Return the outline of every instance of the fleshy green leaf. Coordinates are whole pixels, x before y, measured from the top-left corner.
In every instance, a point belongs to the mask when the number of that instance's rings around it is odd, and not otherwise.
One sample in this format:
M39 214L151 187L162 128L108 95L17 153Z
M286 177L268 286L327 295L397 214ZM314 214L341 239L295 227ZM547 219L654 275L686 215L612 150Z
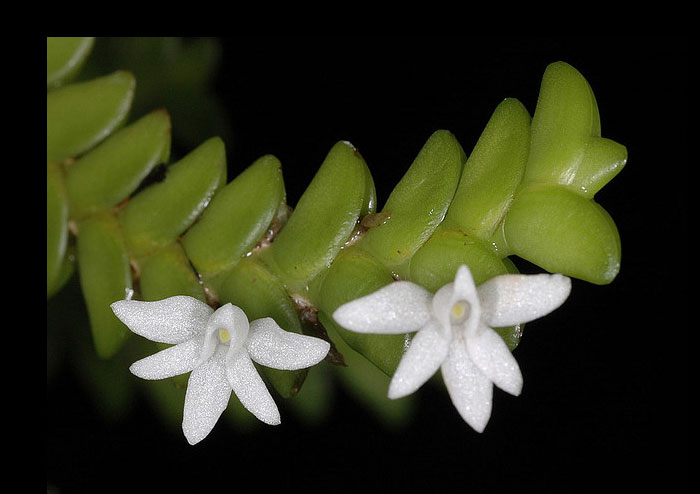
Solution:
M87 58L94 44L94 37L47 37L47 88L60 86L72 78L79 70Z
M133 193L156 164L167 162L170 149L170 120L168 114L163 109L151 113L115 133L75 162L68 171L67 184L71 208L71 217L80 218L99 210L113 207Z
M622 170L627 160L627 151L626 147L614 141L604 138L591 138L588 142L584 156L580 162L575 176L569 186L580 191L584 197L591 198L618 173Z
M446 230L440 227L428 241L418 250L411 260L410 265L410 280L422 286L428 290L434 292L442 286L453 281L456 271L460 265L467 264L477 285L495 276L508 273L508 269L494 250L479 239L461 232Z
M68 205L63 176L59 166L52 163L47 163L47 296L55 291L56 286L60 279L60 275L66 253L68 238Z
M265 254L265 259L293 291L305 292L307 283L329 264L347 241L356 227L359 217L372 211L376 200L373 181L363 158L353 146L346 142L339 142L331 149L311 183L302 196L287 223Z
M626 163L627 153L624 146L602 138L599 113L595 96L587 81L575 68L563 62L556 62L548 66L543 76L536 109L532 123L532 139L524 183L542 183L562 185L583 196L589 198L618 173Z
M124 121L129 111L135 88L135 80L129 72L117 71L112 74L84 82L71 84L47 93L47 160L56 162L80 155L103 139Z
M272 317L278 325L285 330L297 333L302 333L302 325L294 302L289 296L283 284L253 257L244 259L230 268L216 293L221 304L229 302L241 308L246 314L250 320L266 317ZM297 393L304 381L307 370L287 371L264 367L262 370L278 392L285 397L291 397Z
M465 159L464 153L460 145L452 134L446 131L437 131L429 138L404 176L391 193L383 210L385 217L384 223L369 229L358 244L368 251L387 266L394 268L407 261L430 236L443 219L455 192Z
M594 194L622 169L626 161L627 153L625 147L600 137L600 120L596 100L588 83L578 71L566 63L559 62L548 65L543 77L536 110L532 120L530 152L523 180L503 224L504 243L509 251L551 272L557 272L598 284L610 283L618 273L620 265L620 238L613 220L603 208L593 201Z
M112 302L125 298L127 291L132 289L131 273L129 260L116 218L109 214L101 214L91 218L81 224L77 237L77 255L81 286L89 316L94 344L98 355L103 358L109 358L119 350L130 333L125 325L120 322L109 307Z
M145 257L138 260L140 272L139 284L142 300L160 300L177 295L186 295L206 302L206 297L197 275L194 271L181 245L175 241L167 246Z
M533 185L519 191L505 219L504 230L507 243L513 253L553 273L560 273L597 284L610 283L618 273L620 266L620 239L616 226L607 212L596 203L563 187L555 185Z
M273 156L269 155L256 160L253 164L217 193L199 220L184 236L182 241L188 256L202 277L207 278L233 265L254 248L266 233L278 210L285 200L285 189L279 161Z
M220 303L230 302L242 308L250 320L266 317L272 317L284 330L301 333L302 328L294 303L280 281L273 275L253 256L242 260L230 269L226 274L218 293Z
M504 215L523 176L528 155L530 135L530 115L520 102L514 99L505 99L495 110L466 163L456 192L445 217L444 226L484 239L491 236Z
M210 138L179 161L168 168L165 179L161 182L153 184L133 197L120 215L130 252L137 256L144 255L159 247L169 244L185 231L203 211L215 193L226 182L226 160L224 143L218 138Z
M349 249L338 256L325 276L319 289L311 291L318 294L317 306L320 314L324 313L329 323L348 345L368 359L388 375L392 375L407 345L408 335L360 334L344 329L332 320L332 314L340 305L373 292L394 281L389 269L357 249Z

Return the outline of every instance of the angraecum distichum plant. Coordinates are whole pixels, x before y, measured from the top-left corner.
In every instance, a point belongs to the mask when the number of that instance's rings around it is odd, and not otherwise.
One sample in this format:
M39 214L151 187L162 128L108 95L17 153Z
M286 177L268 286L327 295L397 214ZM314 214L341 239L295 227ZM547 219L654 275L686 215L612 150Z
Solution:
M554 61L544 70L533 115L516 98L505 98L496 106L472 149L464 149L450 129L435 129L381 206L370 167L359 150L363 143L329 142L327 154L296 204L288 204L282 162L272 154L262 155L237 176L228 177L225 141L213 134L171 160L172 125L168 108L156 108L134 120L129 117L139 81L126 69L76 80L96 41L91 38L47 38L47 299L54 298L71 279L79 280L90 329L79 333L80 370L114 407L134 383L118 377L132 370L143 390L174 423L181 424L190 444L203 440L224 413L240 427L280 421L275 403L286 402L301 415L311 417L324 407L324 388L342 385L388 423L399 424L411 411L413 393L440 369L452 402L470 427L481 432L490 417L493 385L517 396L523 381L512 352L520 342L525 324L558 308L570 294L572 278L599 285L612 283L621 268L621 246L615 222L594 197L627 163L626 147L601 135L600 117L593 90L579 70L563 61ZM540 275L519 274L515 257L541 268Z

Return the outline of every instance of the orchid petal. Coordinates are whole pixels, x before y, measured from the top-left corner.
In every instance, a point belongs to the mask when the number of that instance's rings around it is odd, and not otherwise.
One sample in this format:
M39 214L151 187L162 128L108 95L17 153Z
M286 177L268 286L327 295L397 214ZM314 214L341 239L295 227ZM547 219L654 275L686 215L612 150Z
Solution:
M414 332L423 327L431 317L431 301L432 295L428 291L416 284L406 281L396 281L370 294L354 300L341 306L334 312L333 317L343 328L362 333L371 333L394 334Z
M451 333L450 311L454 302L454 287L453 283L448 283L437 290L432 300L432 306L434 318L439 322L444 330L445 335L449 337Z
M154 380L167 378L190 372L197 366L202 347L203 337L200 336L163 350L150 356L137 361L132 364L129 369L134 375L143 379Z
M409 395L419 388L438 370L448 354L449 346L449 340L443 337L439 330L437 321L432 321L414 336L408 349L403 356L394 374L389 387L388 394L389 399L396 399Z
M240 401L242 405L260 420L270 425L277 425L281 423L279 411L274 401L247 352L243 349L236 352L229 350L226 366L226 373L229 384Z
M477 293L473 277L469 268L465 265L461 265L456 272L454 283L453 282L455 297L469 301L473 300L477 297Z
M513 395L518 396L522 390L523 378L517 362L502 338L490 328L482 327L478 333L467 340L467 351L473 362L496 386Z
M194 445L206 437L211 431L228 404L231 392L231 387L226 376L225 357L225 351L221 348L209 359L193 370L189 379L185 399L182 429L190 445Z
M250 335L245 344L252 360L267 367L285 370L295 370L309 367L318 363L325 358L330 348L330 344L322 339L290 332L283 329L271 318L256 319L250 323Z
M135 333L156 342L171 344L181 343L200 333L203 329L208 319L214 311L206 304L195 298L187 296L175 296L163 300L150 302L146 301L122 300L112 303L111 307L116 316Z
M510 274L497 276L487 281L477 288L482 305L482 321L491 327L502 327L525 323L543 316L551 312L563 304L571 290L571 279L560 274L551 274L523 275Z
M461 341L454 341L450 346L450 350L447 358L441 367L443 378L449 394L455 407L463 419L474 429L482 433L491 415L493 386L491 382L479 369L470 358L465 347Z

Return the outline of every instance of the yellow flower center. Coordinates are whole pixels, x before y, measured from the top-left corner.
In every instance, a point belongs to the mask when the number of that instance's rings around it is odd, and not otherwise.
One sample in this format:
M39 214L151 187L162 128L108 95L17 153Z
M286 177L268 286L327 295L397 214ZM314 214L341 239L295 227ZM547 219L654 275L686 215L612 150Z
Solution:
M219 339L221 343L228 343L231 337L230 334L228 330L221 327L218 331Z
M460 300L453 305L450 312L450 319L453 324L458 324L463 322L469 317L471 309L469 302L462 300Z

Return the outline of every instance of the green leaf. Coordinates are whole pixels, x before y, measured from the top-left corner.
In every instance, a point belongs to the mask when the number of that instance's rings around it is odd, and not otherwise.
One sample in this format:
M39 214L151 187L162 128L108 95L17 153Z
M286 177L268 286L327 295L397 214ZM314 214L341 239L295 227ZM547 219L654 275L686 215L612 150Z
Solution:
M573 189L579 190L584 197L591 198L618 173L622 170L627 160L627 151L626 147L614 141L604 138L591 138L588 142L585 153L579 164L575 177L569 185Z
M504 222L504 231L507 244L513 253L553 273L560 273L597 284L608 284L614 279L620 269L620 239L616 226L607 212L596 203L563 187L555 185L532 185L519 191Z
M509 253L515 254L551 272L557 272L598 284L610 283L618 273L620 265L620 238L613 220L603 208L593 201L594 194L619 172L626 162L627 154L625 147L600 137L600 120L596 100L588 83L578 71L566 63L558 62L548 66L543 77L536 110L532 120L530 152L523 180L503 224L501 237L495 241L502 244Z
M390 195L383 210L386 215L385 221L380 225L369 229L358 243L385 265L394 268L407 261L430 236L443 219L457 187L465 157L463 150L453 135L446 131L437 131L427 141L409 169Z
M433 292L446 284L454 281L455 274L460 265L464 264L468 266L477 285L495 276L508 273L508 269L494 249L479 239L462 232L447 230L440 227L433 235L416 253L410 261L410 280Z
M184 295L196 298L206 303L206 297L197 275L193 269L181 245L176 241L159 250L138 260L138 264L140 272L139 283L141 298L145 300L160 300L177 295Z
M456 192L447 212L444 223L446 227L465 232L483 239L489 238L496 229L512 200L515 189L520 183L524 172L529 150L530 130L530 115L520 102L514 99L505 99L495 110L466 163Z
M348 249L337 257L323 279L319 289L311 291L318 294L317 306L320 319L322 312L325 316L326 324L332 324L333 328L349 346L372 362L387 375L392 376L410 338L406 335L361 334L344 329L332 320L332 314L340 305L373 292L394 281L391 271L363 252L357 249Z
M278 210L285 200L285 191L280 162L274 156L268 155L259 159L216 194L198 222L184 235L182 242L187 254L201 276L205 279L231 266L252 250L267 232Z
M241 308L251 321L259 318L270 317L282 328L288 331L302 334L302 325L294 301L290 298L283 284L252 256L242 260L227 271L215 292L221 304L229 302ZM280 370L263 367L262 372L270 381L279 394L286 398L296 395L303 383L308 369L289 371Z
M132 289L131 273L129 260L116 218L112 215L104 213L93 217L80 224L77 239L77 255L81 286L89 316L94 344L98 355L103 358L109 358L117 352L130 334L126 326L118 320L109 307L112 302L125 298L127 291Z
M265 260L292 291L304 292L309 282L329 265L356 228L360 216L372 212L376 199L373 181L363 158L353 146L346 142L337 142L330 151L311 183L303 194L290 218L271 246L264 254Z
M70 201L72 218L81 218L96 211L113 207L133 193L156 164L168 162L170 147L170 118L165 110L157 110L145 116L109 137L74 163L68 171L67 185Z
M524 183L542 183L562 185L583 196L589 198L618 173L626 163L627 153L624 146L601 138L600 119L596 100L592 90L583 76L573 67L563 62L556 62L548 66L543 76L536 109L532 123L532 139Z
M129 111L135 88L135 79L129 72L117 71L112 74L89 81L69 85L47 93L47 161L59 161L80 155L103 139L124 121Z
M62 171L58 165L51 163L47 163L47 296L55 292L56 286L60 280L60 275L66 254L68 238L68 205Z
M219 303L225 303L229 302L242 308L250 320L266 317L271 317L285 330L299 333L303 331L294 302L286 291L282 283L272 274L253 256L242 260L225 273L218 292Z
M168 168L165 179L161 182L153 184L132 198L120 215L130 252L136 256L142 256L170 243L187 230L206 207L216 192L226 182L226 160L224 142L218 138L210 138L179 161Z
M47 88L60 86L72 78L79 70L87 58L94 44L94 37L47 37Z

